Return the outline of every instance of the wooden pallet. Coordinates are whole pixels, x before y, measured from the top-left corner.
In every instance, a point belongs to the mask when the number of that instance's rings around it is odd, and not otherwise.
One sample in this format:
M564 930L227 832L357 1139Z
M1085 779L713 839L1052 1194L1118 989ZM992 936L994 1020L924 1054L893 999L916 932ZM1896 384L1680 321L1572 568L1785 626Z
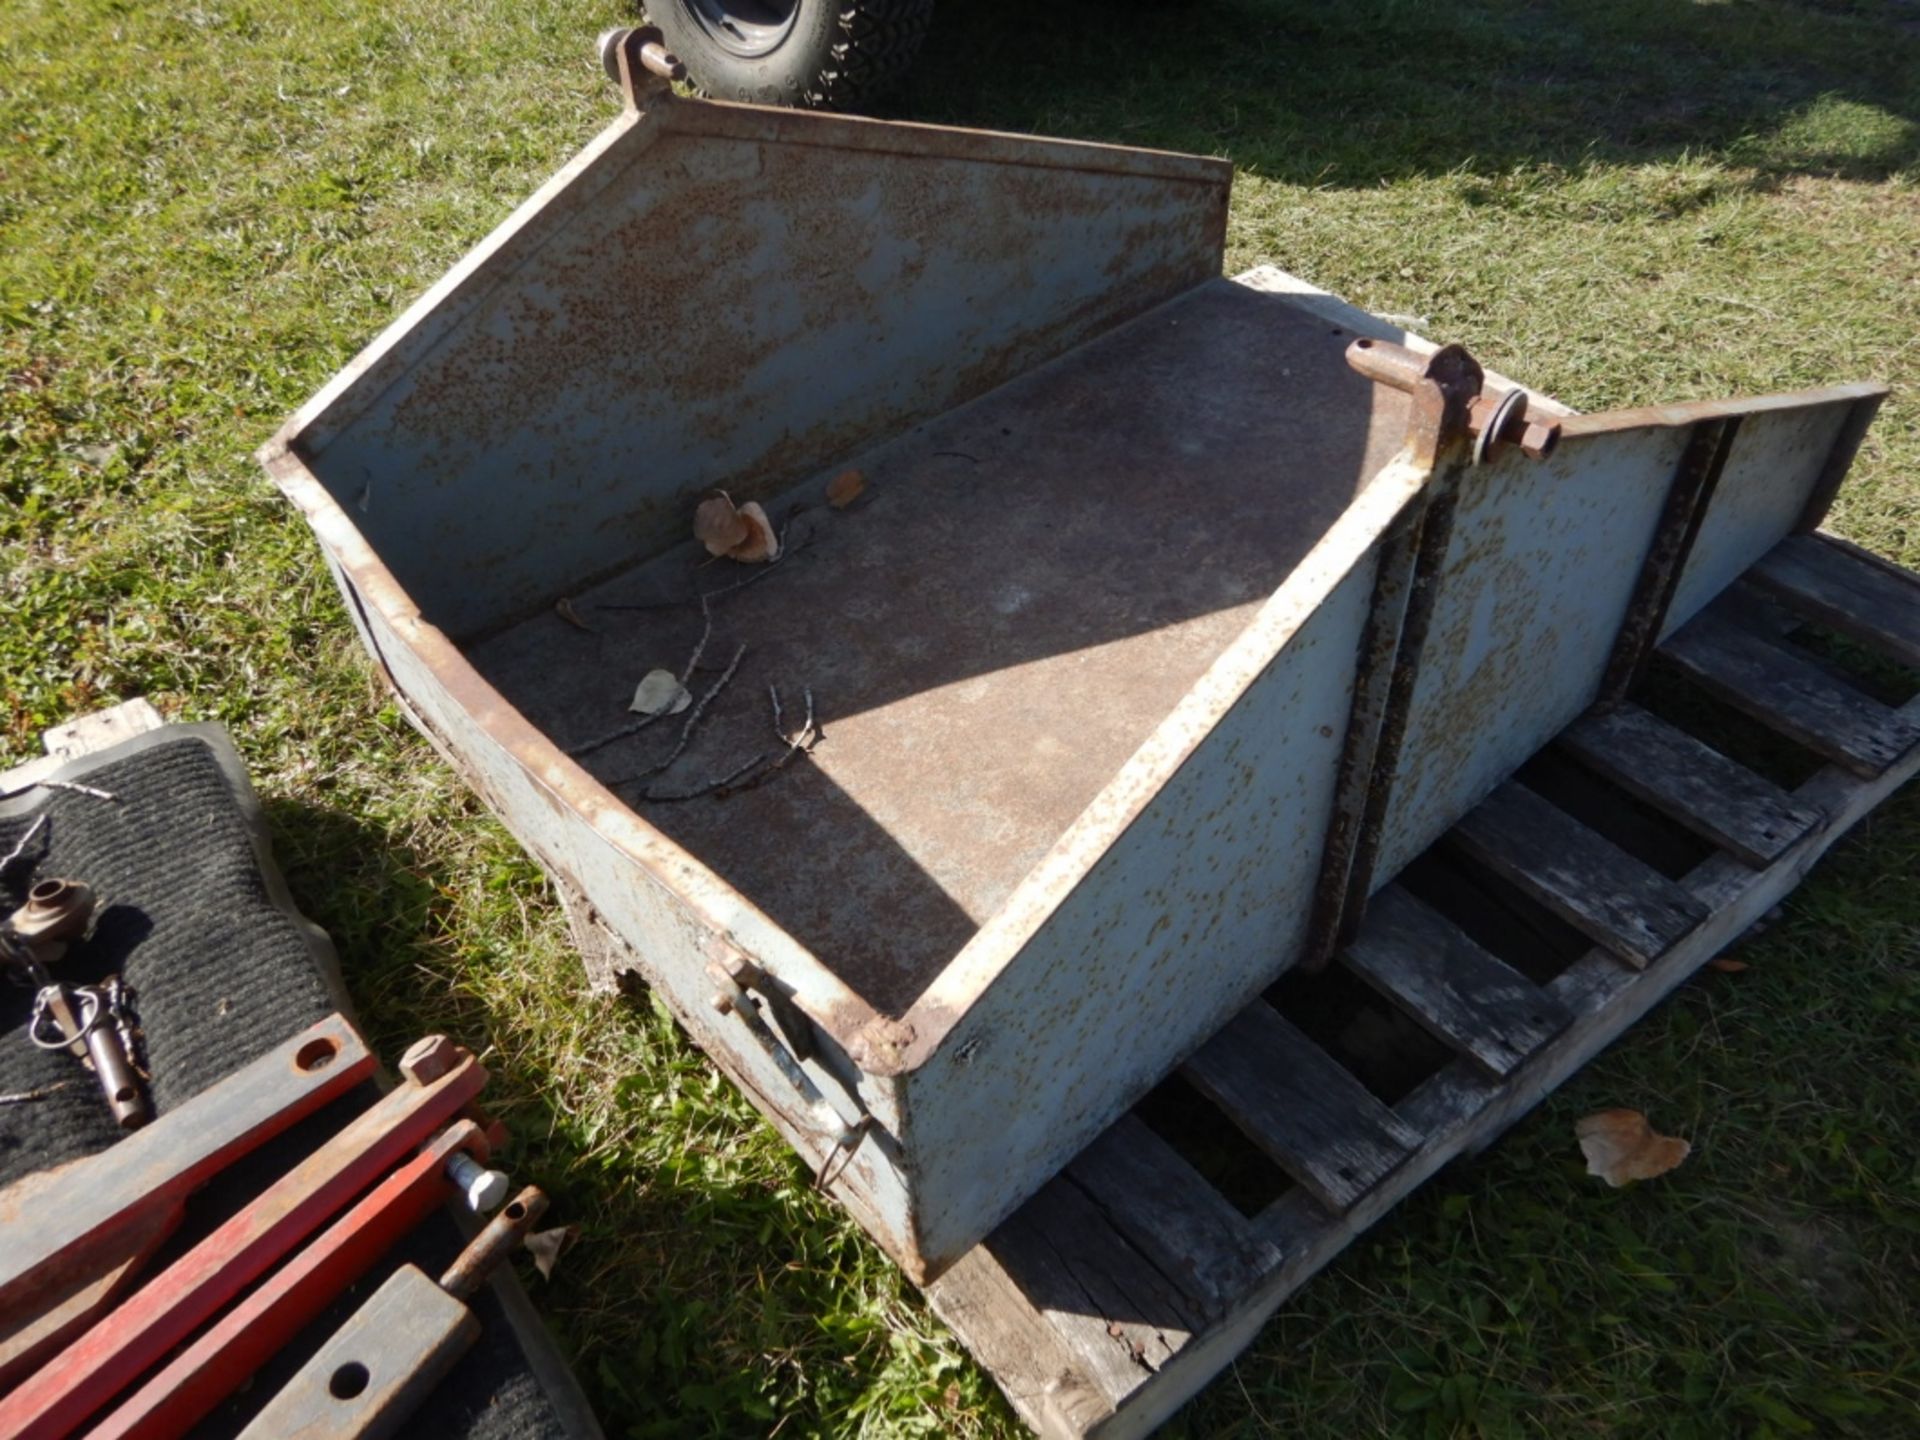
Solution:
M1454 1157L1481 1149L1781 900L1838 838L1920 768L1920 699L1885 705L1788 633L1810 623L1889 661L1920 670L1920 579L1828 536L1792 537L1660 648L1656 668L1802 747L1822 762L1804 782L1784 788L1632 701L1582 717L1533 765L1499 789L1402 877L1375 896L1360 934L1337 963L1445 1047L1442 1063L1388 1105L1296 1022L1316 983L1286 984L1251 1004L1184 1065L1183 1080L1294 1183L1251 1218L1229 1201L1136 1110L1106 1132L1045 1189L927 1290L931 1304L996 1380L1023 1418L1043 1436L1126 1437L1149 1433L1239 1353L1281 1303L1392 1206ZM1421 865L1443 868L1453 919L1418 892ZM1673 863L1673 835L1695 837L1697 863Z

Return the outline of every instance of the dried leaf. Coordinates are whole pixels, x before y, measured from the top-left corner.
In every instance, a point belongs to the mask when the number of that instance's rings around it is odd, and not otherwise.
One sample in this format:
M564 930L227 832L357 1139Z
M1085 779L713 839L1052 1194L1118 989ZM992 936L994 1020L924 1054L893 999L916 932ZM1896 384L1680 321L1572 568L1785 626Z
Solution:
M745 563L770 562L779 556L779 543L777 535L763 508L756 502L750 502L737 510L738 518L750 528L747 538L725 552L728 558Z
M558 616L572 626L588 633L597 633L595 628L582 619L575 608L571 599L567 597L563 597L554 604L554 610Z
M577 1227L569 1225L553 1228L528 1235L524 1244L543 1279L549 1279L559 1259L572 1245L577 1236Z
M629 708L632 712L650 716L668 713L679 714L692 703L691 693L673 672L663 669L653 669L643 678L636 690Z
M701 503L695 512L694 533L711 555L724 556L752 538L753 528L724 492L717 492L713 497Z
M835 476L827 485L826 496L830 505L837 510L846 508L859 498L866 488L866 482L863 473L857 469L848 469Z
M1720 956L1708 962L1709 968L1722 973L1735 974L1744 972L1750 968L1747 962L1727 956Z
M1654 1178L1677 1167L1691 1151L1687 1140L1656 1134L1644 1113L1630 1109L1612 1109L1587 1116L1575 1123L1575 1132L1588 1165L1588 1173L1604 1179L1609 1186L1617 1188L1630 1182Z

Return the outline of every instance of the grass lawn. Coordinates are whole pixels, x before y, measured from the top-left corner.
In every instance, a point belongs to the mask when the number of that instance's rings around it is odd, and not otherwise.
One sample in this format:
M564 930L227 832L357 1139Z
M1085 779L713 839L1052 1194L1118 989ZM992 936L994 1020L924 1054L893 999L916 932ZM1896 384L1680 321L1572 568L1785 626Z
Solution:
M515 1173L544 1184L586 1237L551 1285L532 1283L612 1435L1019 1433L1007 1407L895 1273L659 1011L584 999L556 903L541 874L398 716L365 665L307 532L247 458L277 424L615 113L591 47L596 29L629 18L614 0L184 0L4 0L0 40L0 765L33 752L40 729L72 713L143 693L174 717L223 721L255 771L297 899L339 942L358 1004L386 1052L432 1028L490 1047L494 1101L519 1138ZM1272 261L1587 408L1880 378L1896 385L1831 523L1906 565L1920 565L1920 15L1915 0L1352 0L1330 5L1203 0L1160 5L947 0L902 115L1200 151L1237 162L1229 269ZM1889 803L1789 901L1783 922L1740 951L1750 968L1693 983L1484 1157L1441 1176L1314 1282L1173 1428L1197 1435L1920 1435L1920 792ZM1573 1118L1629 1104L1696 1146L1680 1171L1620 1193L1583 1176Z

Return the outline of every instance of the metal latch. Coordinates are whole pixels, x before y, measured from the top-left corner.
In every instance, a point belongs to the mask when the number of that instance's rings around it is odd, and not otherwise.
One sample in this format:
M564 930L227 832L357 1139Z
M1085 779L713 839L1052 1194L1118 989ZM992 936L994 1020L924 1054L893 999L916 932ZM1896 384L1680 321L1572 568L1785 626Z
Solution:
M849 1162L872 1123L869 1114L850 1124L805 1071L801 1062L814 1054L810 1021L760 968L738 955L725 962L711 962L707 968L717 987L709 1002L717 1014L737 1017L797 1092L816 1129L832 1140L815 1177L816 1188L824 1190ZM775 1034L762 1012L760 1000L748 992L749 985L761 994L787 1039Z

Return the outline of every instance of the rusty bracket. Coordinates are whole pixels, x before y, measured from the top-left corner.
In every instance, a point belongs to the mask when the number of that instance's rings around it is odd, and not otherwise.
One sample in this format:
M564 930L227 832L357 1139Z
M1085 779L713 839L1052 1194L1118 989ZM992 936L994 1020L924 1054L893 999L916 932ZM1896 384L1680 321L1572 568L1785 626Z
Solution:
M1622 701L1640 678L1658 642L1680 580L1740 428L1740 416L1699 421L1690 432L1616 638L1598 698L1600 705L1613 705Z
M666 46L664 36L657 27L643 26L624 29L609 29L598 37L598 47L603 67L610 78L621 86L629 110L645 110L647 101L669 90L671 83L686 80L686 66Z
M1496 397L1483 394L1484 370L1465 348L1451 344L1425 355L1391 342L1362 338L1349 345L1346 358L1358 374L1408 393L1413 401L1403 461L1429 471L1429 481L1382 541L1356 668L1356 680L1315 891L1306 951L1299 964L1306 973L1320 972L1355 934L1365 914L1423 652L1442 580L1464 471L1485 462L1498 444L1518 444L1528 455L1545 456L1556 445L1560 427L1526 419L1527 392L1516 389Z
M823 1187L828 1181L828 1170L836 1157L855 1148L871 1122L867 1115L850 1125L769 1026L754 996L747 993L746 983L753 983L758 990L765 981L764 973L740 956L729 962L713 962L706 968L716 987L709 1003L718 1015L737 1017L798 1094L813 1129L830 1142L815 1182Z
M818 1051L817 1035L812 1021L794 1000L790 992L760 967L729 945L719 941L717 947L723 956L716 963L734 985L757 993L795 1058L802 1062L814 1058Z
M1393 342L1361 337L1350 344L1345 355L1351 367L1372 381L1407 392L1414 400L1408 443L1415 462L1437 465L1443 452L1454 442L1472 440L1472 463L1483 464L1501 444L1516 444L1531 458L1546 458L1559 443L1560 423L1528 418L1528 393L1518 388L1495 395L1484 394L1484 370L1464 347L1452 343L1425 355Z

